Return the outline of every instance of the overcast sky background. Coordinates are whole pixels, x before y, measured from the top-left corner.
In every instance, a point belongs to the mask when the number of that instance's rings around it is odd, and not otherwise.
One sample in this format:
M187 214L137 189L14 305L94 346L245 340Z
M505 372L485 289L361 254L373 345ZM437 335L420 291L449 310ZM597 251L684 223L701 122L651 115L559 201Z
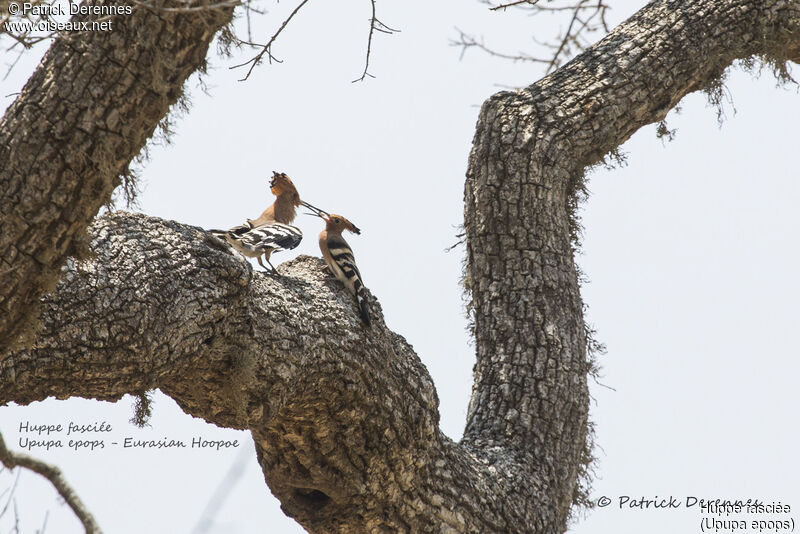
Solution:
M592 383L592 417L597 431L595 498L609 496L614 504L588 513L570 532L700 532L699 510L618 510L617 497L754 498L800 506L800 432L797 421L799 364L796 342L800 288L797 282L800 187L797 180L800 98L795 88L779 89L769 72L758 78L734 68L730 74L723 127L701 93L688 96L667 119L678 134L673 142L657 140L654 126L645 127L623 146L628 166L590 173L591 198L583 207L584 239L579 264L591 282L582 288L590 320L609 352L601 358L603 386ZM461 223L464 176L479 105L500 87L528 85L544 75L540 66L492 59L476 51L459 62L459 50L447 45L458 28L480 35L502 51L531 50L531 37L551 38L565 22L546 17L533 19L518 11L492 13L476 1L390 2L378 2L379 18L402 33L376 36L370 70L377 78L353 85L363 66L370 7L367 1L309 3L281 36L273 51L285 63L258 67L247 82L238 82L245 72L226 68L253 56L246 50L227 60L212 53L205 94L194 76L188 85L192 110L177 122L171 146L154 145L142 173L142 212L208 228L230 227L259 214L271 200L266 183L273 170L289 173L307 201L350 218L363 232L350 240L366 284L380 300L388 325L412 344L437 384L443 430L455 440L461 437L471 388L474 349L469 342L459 284L464 247L445 254ZM206 531L213 533L295 533L303 529L282 514L263 480L248 433L219 428L182 413L172 400L158 393L150 428L139 429L128 423L133 411L128 397L115 404L78 399L0 408L0 428L10 446L19 449L19 423L111 423L110 439L239 439L242 451L35 450L31 453L59 465L106 533L191 532L219 484L241 453L244 470ZM70 511L37 475L23 471L15 493L22 533L35 532L47 518L47 533L71 534L83 531ZM0 112L8 106L38 62L41 50L28 54L0 85ZM254 38L265 41L295 4L264 2L267 13L254 19ZM317 255L318 219L298 218L306 238L297 250L273 256L278 263L302 253ZM644 3L614 0L609 18L614 27ZM0 520L0 534L12 530L14 514L9 510ZM0 472L0 495L16 475ZM750 517L746 519L800 519L794 512L788 516ZM415 244L397 255L394 241Z

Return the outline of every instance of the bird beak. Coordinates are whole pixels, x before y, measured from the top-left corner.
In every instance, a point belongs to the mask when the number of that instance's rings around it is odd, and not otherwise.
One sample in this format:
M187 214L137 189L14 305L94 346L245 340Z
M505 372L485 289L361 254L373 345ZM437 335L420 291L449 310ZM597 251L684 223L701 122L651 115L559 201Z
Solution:
M353 226L351 222L352 230L355 234L361 235L360 234L361 232L359 228L357 228L354 224Z
M322 218L326 218L329 214L323 210L320 209L306 202L301 200L300 203L305 207L311 210L314 212L308 215L314 215L318 216Z

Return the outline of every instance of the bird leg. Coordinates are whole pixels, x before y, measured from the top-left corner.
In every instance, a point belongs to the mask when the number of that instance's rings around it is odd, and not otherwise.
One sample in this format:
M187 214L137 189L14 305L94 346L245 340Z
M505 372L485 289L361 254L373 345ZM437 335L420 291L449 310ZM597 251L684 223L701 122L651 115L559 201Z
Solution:
M269 269L263 264L262 260L262 256L257 256L257 260L260 266L266 270L264 271L275 273L277 273L277 269L274 267L266 256L264 256L271 269Z

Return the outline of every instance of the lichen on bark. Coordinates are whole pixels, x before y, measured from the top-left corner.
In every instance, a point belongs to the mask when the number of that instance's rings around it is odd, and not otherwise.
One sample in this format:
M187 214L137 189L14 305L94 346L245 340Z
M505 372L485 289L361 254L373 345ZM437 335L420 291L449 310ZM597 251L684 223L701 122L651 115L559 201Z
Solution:
M659 121L688 93L712 87L732 61L760 54L776 64L800 60L800 3L795 0L657 0L566 65L523 90L500 92L487 100L480 112L465 184L466 283L471 299L477 361L464 438L456 444L438 429L438 400L430 376L406 341L386 328L378 302L371 300L376 322L370 330L361 325L351 297L340 287L325 280L320 260L303 256L280 267L278 277L259 274L202 229L135 214L115 213L99 218L89 230L91 255L84 263L68 261L53 292L39 300L116 179L177 96L185 75L202 62L209 39L231 13L219 12L202 25L162 14L142 13L144 27L155 31L142 42L178 45L178 62L165 64L165 76L134 79L108 59L146 52L121 49L136 39L57 44L0 124L0 174L4 185L0 205L4 226L0 247L9 283L2 287L3 311L0 327L5 346L31 324L31 309L42 304L41 328L27 347L0 352L0 403L78 396L108 400L159 388L189 413L221 426L251 430L266 482L290 515L311 532L564 532L572 506L586 494L579 481L589 458L588 379L592 367L574 256L578 238L576 209L584 188L584 173L645 125ZM73 46L116 73L107 103L101 98L80 113L48 103L57 89L82 95L95 89L78 71L53 87L47 73L75 65ZM119 120L126 106L113 104L128 91L137 92L143 119ZM38 105L66 116L56 129L35 114ZM41 148L42 158L33 158L22 144ZM73 159L58 157L64 147L74 148Z

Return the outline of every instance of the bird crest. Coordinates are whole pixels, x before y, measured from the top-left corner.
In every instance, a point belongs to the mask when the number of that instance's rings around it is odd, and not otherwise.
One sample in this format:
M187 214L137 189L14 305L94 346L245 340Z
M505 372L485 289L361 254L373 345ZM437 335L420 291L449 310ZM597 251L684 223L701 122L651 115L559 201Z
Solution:
M301 204L299 193L290 178L284 173L273 171L273 175L270 179L270 189L273 194L278 197L285 195L290 197L294 206L300 206Z

